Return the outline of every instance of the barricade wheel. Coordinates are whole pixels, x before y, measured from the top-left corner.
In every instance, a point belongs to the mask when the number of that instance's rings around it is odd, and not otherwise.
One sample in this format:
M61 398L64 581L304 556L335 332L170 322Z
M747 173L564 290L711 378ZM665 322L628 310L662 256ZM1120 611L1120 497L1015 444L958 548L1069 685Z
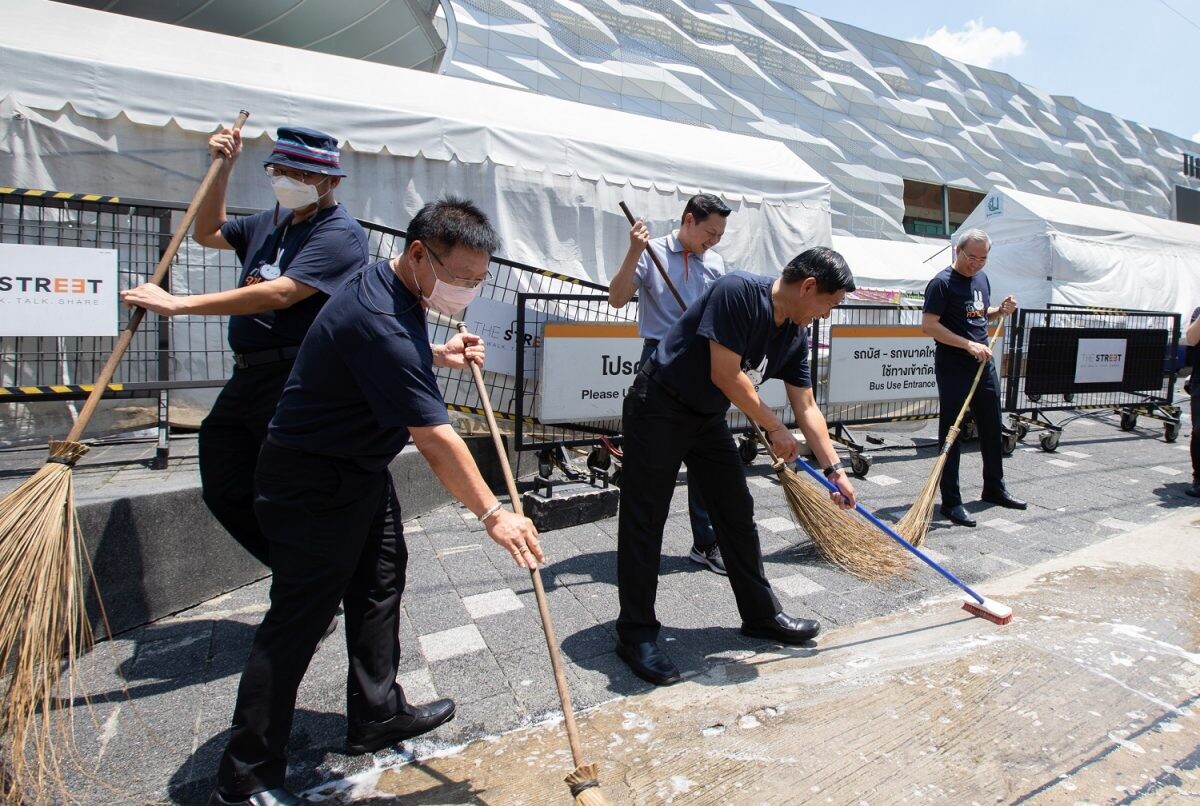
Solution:
M1180 427L1178 423L1171 423L1169 422L1164 424L1164 440L1169 443L1174 443L1178 437L1180 431Z
M852 475L859 478L863 478L868 475L872 462L871 456L864 454L850 454L850 462Z
M1054 452L1058 447L1060 439L1060 432L1054 431L1046 431L1040 437L1040 444L1043 451L1050 452Z
M589 454L586 462L588 469L594 469L607 470L612 465L611 456L607 448L602 445L595 447Z
M1019 435L1015 432L1004 435L1002 445L1002 452L1003 456L1008 457L1014 453L1018 443Z
M1132 431L1137 425L1137 416L1127 412L1122 412L1120 418L1120 430L1125 431Z
M1041 394L1028 394L1027 396L1030 401L1035 404L1041 401Z
M749 465L753 463L758 453L758 447L755 439L748 437L744 437L740 442L738 448L739 456L745 465Z
M1018 423L1015 428L1017 440L1022 441L1028 436L1029 428L1025 423Z

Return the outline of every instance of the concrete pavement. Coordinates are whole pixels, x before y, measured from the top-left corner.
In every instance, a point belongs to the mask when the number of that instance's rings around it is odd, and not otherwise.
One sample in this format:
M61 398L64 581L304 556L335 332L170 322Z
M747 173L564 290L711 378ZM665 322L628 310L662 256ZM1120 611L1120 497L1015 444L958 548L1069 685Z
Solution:
M1186 687L1196 693L1197 613L1193 500L1183 495L1191 470L1185 442L1165 444L1159 428L1121 432L1112 417L1074 421L1055 455L1041 451L1033 440L1006 462L1011 490L1032 503L1023 513L977 503L980 461L970 445L963 460L964 494L981 527L971 530L935 523L927 545L953 572L993 597L1020 592L1017 623L1003 629L967 617L943 598L955 590L930 571L872 586L823 563L791 521L782 492L763 459L748 469L768 572L788 612L817 616L830 631L811 649L789 650L741 636L728 582L689 561L685 486L678 486L666 535L658 606L665 647L686 675L684 685L657 691L633 676L612 652L615 612L615 518L546 534L549 563L543 575L590 761L601 762L605 794L619 802L770 803L829 802L1008 802L1018 797L1058 797L1042 787L1103 749L1104 729L1119 736L1142 717L1117 720L1116 707L1145 714L1146 725L1176 709L1159 754L1195 772L1180 742L1198 744ZM443 507L406 524L411 559L400 634L405 654L399 677L413 701L452 695L460 705L457 719L399 750L354 759L341 754L345 657L340 632L321 647L302 686L291 748L289 786L335 803L566 803L561 777L572 765L555 721L558 707L529 577L493 546L477 523L457 507ZM85 659L80 683L94 703L77 717L77 738L89 771L71 782L86 803L203 803L225 738L237 678L269 589L264 580L118 637ZM1066 691L1024 681L1059 677L1072 661L1051 648L1076 645L1094 627L1097 653L1118 620L1163 644L1152 662L1130 652L1142 639L1117 635L1129 660L1109 663L1117 690ZM1141 575L1066 570L1027 590L999 577L1037 569L1128 532L1116 554L1141 559L1141 546L1174 539L1180 567L1149 566ZM897 518L912 501L933 464L931 450L880 450L869 476L857 483L862 501L886 518ZM984 723L1019 712L1029 691L1050 698L1027 720L1084 726L1043 740L1011 723L999 748ZM778 733L768 749L733 740L756 721ZM979 773L938 764L950 750L974 757ZM1200 792L1194 779L1181 775L1177 792ZM801 771L806 788L773 770ZM1156 678L1125 679L1126 668ZM909 692L889 705L884 692ZM866 678L889 683L872 690Z

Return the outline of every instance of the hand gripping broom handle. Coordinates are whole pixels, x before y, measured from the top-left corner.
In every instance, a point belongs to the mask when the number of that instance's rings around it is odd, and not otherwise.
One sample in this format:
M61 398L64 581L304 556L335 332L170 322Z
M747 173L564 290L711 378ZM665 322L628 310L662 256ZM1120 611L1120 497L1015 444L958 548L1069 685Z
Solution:
M646 250L664 282L669 290L672 294L682 310L686 311L687 307L668 275L666 270L658 257L648 245ZM619 205L632 227L637 221L624 201L620 201Z
M145 314L145 309L137 307L132 310L128 324L119 337L114 349L96 380L83 408L66 438L67 443L78 441L89 422ZM180 224L170 241L149 281L155 284L161 284L195 217L199 207L215 180L225 156L219 152L209 168L188 207ZM250 114L242 109L233 125L233 129L240 130Z
M881 521L860 503L856 503L855 510L891 538L973 598L982 606L985 601L984 597L974 591L920 550L901 537L890 527ZM809 474L832 492L836 492L837 488L817 470L802 460L797 460L795 465Z
M957 438L961 424L966 412L969 407L988 361L981 361L967 396L951 428L948 432L945 442L941 448L941 453L946 453L954 443ZM995 343L1003 329L1006 316L1002 313L997 322L996 329L988 343L989 352L994 347Z
M574 762L577 768L585 764L574 718L570 695L558 651L558 645L545 596L545 592L538 567L534 564L530 571L557 688L564 715L564 723ZM480 368L471 362L470 367L485 414L489 429L503 473L513 510L517 515L523 515L521 501L496 421ZM467 324L460 322L456 326L460 333L467 333Z

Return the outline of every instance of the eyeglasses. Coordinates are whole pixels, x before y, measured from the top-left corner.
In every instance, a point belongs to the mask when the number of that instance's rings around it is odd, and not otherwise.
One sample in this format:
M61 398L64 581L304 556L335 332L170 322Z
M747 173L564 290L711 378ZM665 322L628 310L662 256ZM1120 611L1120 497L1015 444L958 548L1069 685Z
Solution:
M297 181L307 183L315 179L324 178L322 174L274 165L267 165L265 169L266 174L270 177L282 176Z
M426 250L432 258L431 263L433 267L435 260L437 265L442 266L445 272L450 278L447 282L459 287L466 288L476 288L485 282L490 278L491 274L490 270L486 271L482 279L477 279L458 276L453 273L447 268L442 260L428 245L423 243ZM434 267L435 276L438 270Z

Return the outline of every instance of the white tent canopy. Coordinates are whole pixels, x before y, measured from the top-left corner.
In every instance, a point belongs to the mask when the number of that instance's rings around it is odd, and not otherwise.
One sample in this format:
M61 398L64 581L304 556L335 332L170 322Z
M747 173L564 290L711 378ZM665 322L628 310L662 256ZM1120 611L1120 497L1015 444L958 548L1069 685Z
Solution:
M916 293L923 293L930 279L949 264L951 259L948 248L934 244L832 235L832 247L846 259L855 279L856 286L861 289L889 290Z
M336 195L355 216L403 229L421 204L449 192L472 198L491 214L504 240L503 256L605 283L625 253L628 226L616 203L623 199L660 234L677 222L685 200L699 190L719 194L735 208L721 252L732 266L772 274L804 247L830 243L829 184L780 142L674 123L469 81L197 31L43 0L7 0L0 35L0 132L7 147L0 156L0 185L178 201L190 198L206 167L206 135L244 109L251 111L243 162L256 167L266 155L277 126L305 124L341 138L347 177ZM235 171L229 203L260 208L272 202L266 181L245 165Z
M957 230L961 232L974 227L985 230L993 241L987 267L995 300L1014 293L1023 308L1039 308L1051 303L1139 310L1173 311L1188 315L1200 302L1200 226L1001 188L993 189Z

